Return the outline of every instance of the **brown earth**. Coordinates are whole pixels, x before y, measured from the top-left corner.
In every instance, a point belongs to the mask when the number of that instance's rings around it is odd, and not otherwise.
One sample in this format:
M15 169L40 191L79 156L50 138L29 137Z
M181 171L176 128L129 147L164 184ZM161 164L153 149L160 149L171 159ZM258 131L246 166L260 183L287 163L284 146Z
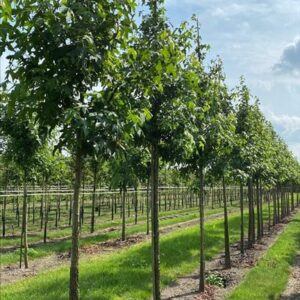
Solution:
M291 271L286 289L281 296L280 300L295 300L300 299L300 250L297 254L295 263L294 264L291 269Z

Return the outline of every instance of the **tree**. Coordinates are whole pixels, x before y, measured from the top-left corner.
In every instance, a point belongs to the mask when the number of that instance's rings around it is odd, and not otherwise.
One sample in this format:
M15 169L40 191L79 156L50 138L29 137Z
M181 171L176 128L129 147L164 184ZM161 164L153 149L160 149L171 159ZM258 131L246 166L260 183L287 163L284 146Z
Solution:
M163 145L173 140L176 134L184 134L186 126L184 120L187 120L185 116L187 105L180 100L184 90L183 84L182 67L187 51L190 46L189 38L190 34L184 25L177 29L173 30L168 24L164 14L163 1L159 0L152 1L143 1L143 3L148 5L150 13L143 16L137 37L133 39L132 44L131 51L135 57L135 59L131 67L132 72L128 79L128 95L133 99L132 103L136 102L137 107L145 114L145 120L141 127L145 142L151 156L150 164L151 172L151 214L152 236L152 263L153 285L153 299L160 299L159 239L158 204L158 188L159 162Z
M235 160L234 166L236 169L242 185L243 178L247 178L248 188L248 201L249 211L248 234L248 247L252 247L255 240L255 226L253 192L253 175L255 171L255 159L253 153L257 153L256 152L253 136L254 137L255 133L253 128L255 121L253 117L252 108L250 102L250 92L247 86L246 86L243 78L241 78L240 85L237 91L237 94L239 102L236 108L236 113L237 123L236 128L237 142L233 152ZM243 211L241 207L241 218L243 221Z
M196 17L192 18L196 21L196 31L195 38L197 46L194 53L190 57L188 79L189 77L190 88L191 92L190 96L191 102L194 112L191 116L191 120L192 128L191 132L194 142L194 146L192 154L186 162L186 168L193 172L198 180L199 192L200 238L200 269L199 288L200 292L204 292L205 282L205 251L204 238L205 234L204 229L204 186L205 172L210 165L214 156L214 150L218 145L222 131L219 101L219 86L221 65L219 60L213 62L207 72L204 68L203 62L208 46L201 43L199 23Z
M28 202L27 195L27 187L28 177L33 168L36 164L37 160L37 153L41 143L37 135L37 131L33 124L28 121L23 119L20 115L17 109L14 113L10 113L7 109L6 100L2 105L0 113L1 118L0 121L0 126L1 132L6 138L5 152L4 153L5 160L10 161L17 165L22 170L23 196L22 223L20 249L20 269L22 265L22 259L24 255L24 263L26 270L28 267L28 253L27 230L27 206Z
M116 159L111 162L111 173L112 171L111 186L119 188L122 195L122 235L121 237L123 241L125 240L126 220L125 206L126 204L126 193L128 187L137 187L138 183L138 178L135 171L135 149L127 149L126 153L120 153Z
M211 171L216 179L221 179L222 183L224 214L224 233L225 255L225 268L231 268L230 250L229 233L227 206L226 183L226 179L228 179L232 173L232 151L235 141L235 116L233 112L233 106L231 102L233 97L228 92L224 81L225 77L222 74L222 70L220 67L218 77L218 96L219 100L218 102L219 108L215 112L219 120L219 134L214 137L216 137L215 146L213 149L213 157L211 165Z
M70 277L70 299L79 299L78 276L78 262L79 232L78 228L79 208L79 197L83 159L86 154L84 145L87 141L88 130L87 117L89 103L86 100L86 93L108 78L109 70L114 68L113 61L118 44L126 45L125 41L130 31L131 13L136 5L133 1L127 0L121 2L113 1L53 1L27 1L9 2L2 12L4 16L1 26L6 29L1 32L0 55L7 49L11 50L11 54L7 57L9 61L9 69L6 73L11 87L9 106L12 110L18 101L23 114L30 119L34 119L38 125L39 135L48 135L55 127L60 126L60 147L67 146L73 154L75 169L74 194L72 218L72 243ZM27 92L27 96L20 101L17 96L22 91Z

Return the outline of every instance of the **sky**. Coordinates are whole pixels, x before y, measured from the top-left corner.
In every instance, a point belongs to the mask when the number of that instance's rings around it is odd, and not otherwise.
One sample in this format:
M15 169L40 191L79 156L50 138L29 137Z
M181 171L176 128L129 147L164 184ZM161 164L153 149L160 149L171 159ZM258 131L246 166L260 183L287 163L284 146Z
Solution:
M190 20L192 14L196 14L200 20L203 42L211 45L210 58L214 58L218 55L223 59L228 86L232 88L238 84L241 75L245 76L247 84L250 88L252 94L260 99L262 111L278 133L286 142L300 162L300 0L165 0L168 19L175 26L186 20ZM2 56L1 61L0 82L4 75L5 62Z
M278 134L283 138L300 162L300 0L166 0L167 15L171 23L176 26L185 20L190 20L192 14L196 14L200 20L203 42L211 45L210 58L220 56L223 61L228 85L231 89L238 84L241 75L245 76L246 82L250 89L252 94L260 99L261 108L266 117L273 125Z

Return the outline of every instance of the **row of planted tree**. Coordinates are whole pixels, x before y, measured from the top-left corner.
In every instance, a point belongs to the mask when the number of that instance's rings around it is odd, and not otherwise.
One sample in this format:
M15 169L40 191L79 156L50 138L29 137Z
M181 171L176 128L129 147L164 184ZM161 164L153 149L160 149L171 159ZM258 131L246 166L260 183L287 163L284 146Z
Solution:
M83 191L81 196L80 211L80 229L87 223L89 226L89 231L93 234L97 217L103 222L109 222L119 218L123 220L122 225L122 239L125 240L126 220L127 218L137 224L139 220L146 221L146 233L149 234L150 213L149 196L149 189L138 189L131 191L96 191L92 193ZM66 189L64 192L46 193L40 192L38 193L34 190L27 194L27 218L30 232L43 231L43 239L46 244L48 230L71 227L72 223L72 195ZM276 190L258 188L262 190L255 189L254 204L257 204L257 210L258 222L258 228L263 227L262 210L263 203L268 204L268 230L273 223L273 225L292 211L299 205L299 198L298 187L281 188ZM190 209L199 207L199 197L196 191L183 187L164 187L159 189L159 211L165 212L173 210L176 215L178 210L184 214ZM228 199L230 206L241 207L249 202L249 192L246 187L224 187L225 191L221 188L210 187L205 189L205 206L209 209L224 207L224 199ZM10 236L14 237L18 232L21 220L19 199L23 196L17 193L16 195L12 194L3 194L0 199L1 205L2 227L2 237ZM260 208L259 195L259 191L261 194L262 201ZM243 202L239 201L243 198Z
M94 233L97 218L101 223L113 221L118 219L124 219L123 227L127 218L136 224L140 218L147 223L147 233L149 233L150 207L150 193L149 189L140 189L120 191L102 191L88 192L85 188L82 192L80 199L80 228L85 225L89 225L89 232ZM61 193L59 191L47 193L39 192L33 190L27 194L27 209L28 231L32 233L43 231L44 242L47 243L47 232L52 229L57 230L61 228L71 227L72 223L72 194L66 190ZM164 212L174 212L175 215L179 213L187 214L192 208L199 208L199 198L196 191L185 187L160 187L158 203L159 211ZM2 237L8 236L12 237L17 236L21 227L21 219L20 204L23 194L8 194L0 195L2 223ZM221 188L211 187L205 190L205 205L210 209L219 208L223 206L223 192ZM240 198L240 190L235 187L226 187L226 194L231 206L236 206ZM244 191L244 198L246 201L247 197ZM125 227L121 232L125 232Z
M136 186L137 181L145 182L149 179L151 215L153 286L153 299L160 299L159 238L159 171L161 162L183 174L190 186L197 190L200 218L200 291L204 291L204 186L209 182L219 182L224 187L232 182L248 186L249 210L249 234L248 247L255 241L254 216L257 215L259 239L263 233L262 216L262 186L273 188L274 192L269 193L268 204L272 198L276 222L294 207L294 189L300 181L300 168L299 163L260 111L258 99L252 97L243 78L237 87L230 91L226 85L222 64L219 58L210 62L205 59L209 46L202 43L198 18L192 17L193 26L186 22L177 27L172 26L166 17L163 0L142 0L138 6L135 0L113 1L46 0L18 1L5 1L1 11L0 54L6 56L8 63L5 80L1 83L0 124L3 174L8 165L21 171L20 184L23 188L21 247L24 251L25 267L28 267L27 248L28 184L36 173L41 174L42 185L48 187L53 173L62 178L66 177L62 162L69 157L69 177L74 174L72 208L72 241L70 279L70 299L79 299L79 268L80 193L82 186L84 164L90 165L95 191L100 167L108 161L112 185L124 191L128 188ZM226 193L223 197L226 253L227 261L229 248ZM257 192L256 200L257 214L254 213L254 201L253 184ZM288 198L286 192L278 192L286 186L290 186Z

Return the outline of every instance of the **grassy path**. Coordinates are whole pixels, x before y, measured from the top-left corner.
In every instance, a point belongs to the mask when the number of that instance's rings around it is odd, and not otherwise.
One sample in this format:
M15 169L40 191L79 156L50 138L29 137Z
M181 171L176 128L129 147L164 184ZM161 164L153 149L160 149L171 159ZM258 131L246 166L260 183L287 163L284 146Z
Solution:
M147 241L123 250L115 252L111 255L100 257L94 257L87 260L82 260L80 266L80 277L81 299L147 299L151 297L151 246L149 241ZM163 287L176 279L177 277L190 272L196 268L198 264L199 232L199 226L197 225L192 227L178 230L161 237L161 278ZM15 284L8 285L2 289L2 299L14 300L31 299L68 299L68 291L69 269L65 267L58 270L43 273L33 278L23 280ZM224 246L223 237L223 220L219 220L208 221L205 226L206 233L206 258L210 259L222 250ZM229 219L231 243L236 242L239 238L239 217L236 213L231 215Z
M296 260L297 253L300 249L300 212L298 212L291 222L287 225L283 232L266 254L248 274L242 283L233 292L228 298L231 300L242 300L253 299L257 300L274 299L280 299L280 295L284 290L287 284L290 272L290 268ZM300 291L299 293L299 300L300 298Z

